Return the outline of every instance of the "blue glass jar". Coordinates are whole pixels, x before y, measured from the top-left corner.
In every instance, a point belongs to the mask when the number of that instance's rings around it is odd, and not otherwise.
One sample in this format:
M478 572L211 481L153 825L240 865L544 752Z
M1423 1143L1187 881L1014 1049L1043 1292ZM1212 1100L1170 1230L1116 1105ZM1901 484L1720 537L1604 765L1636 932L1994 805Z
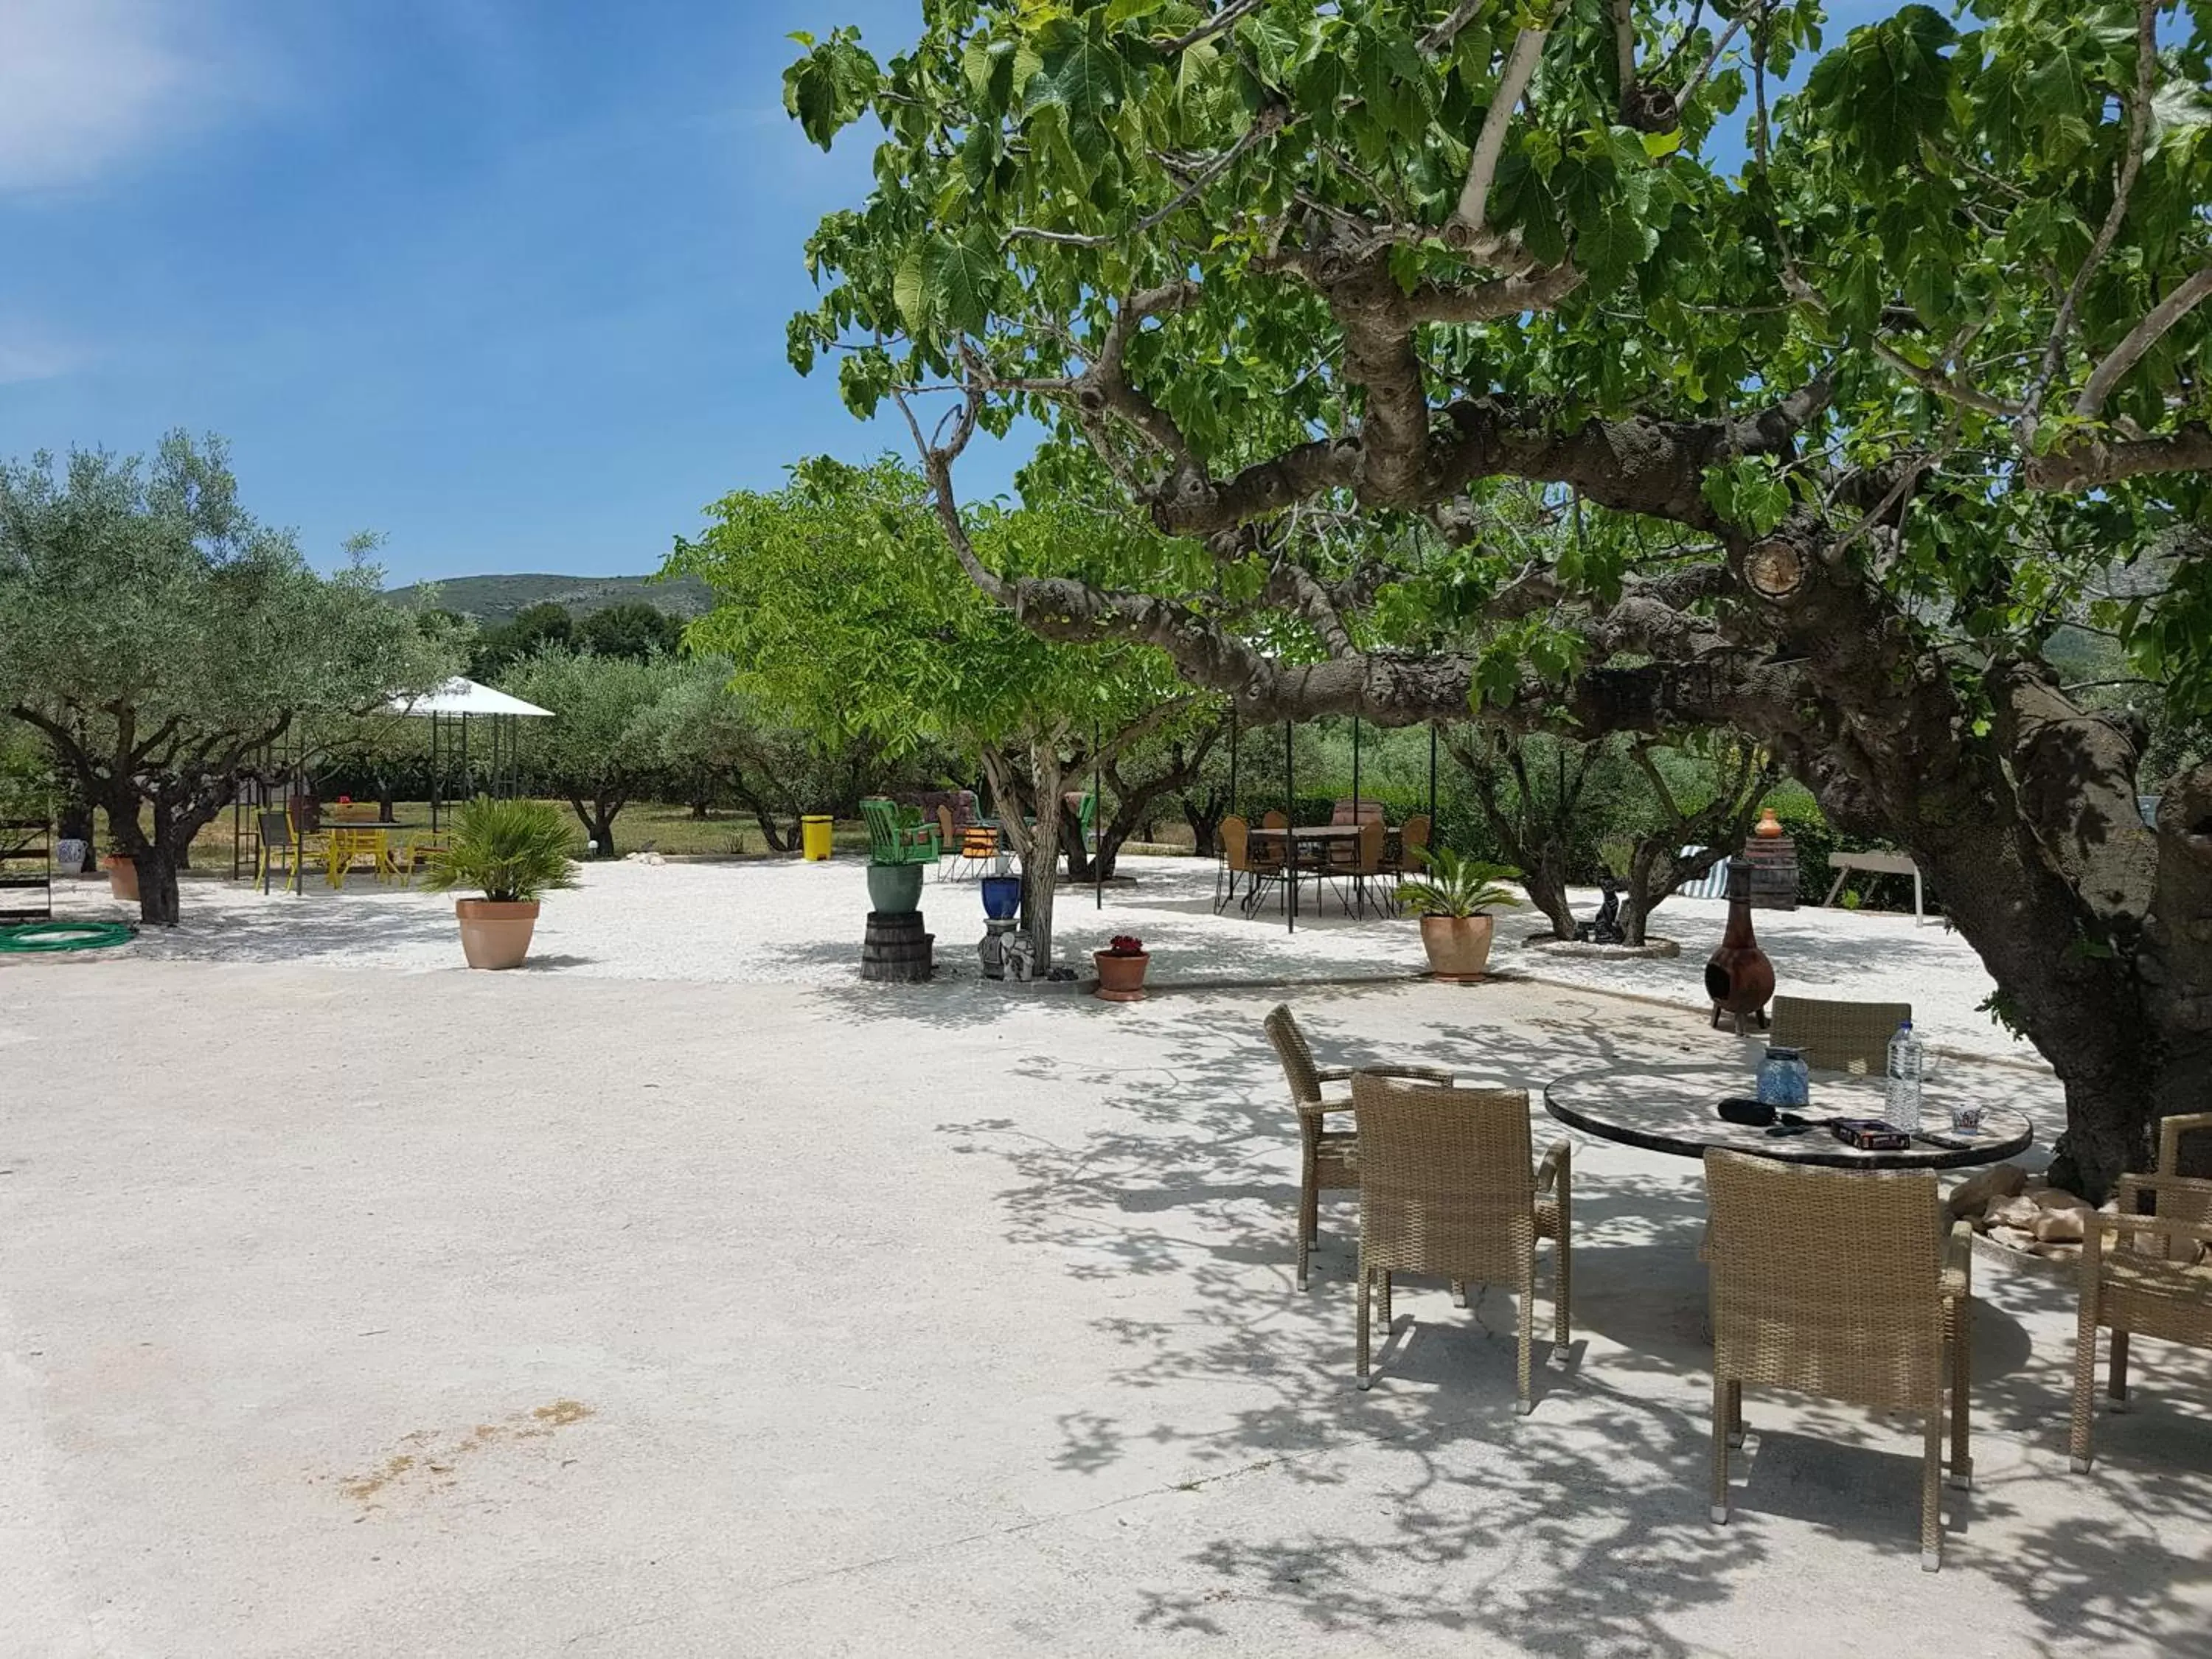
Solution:
M1756 1097L1760 1103L1783 1109L1802 1109L1809 1104L1809 1071L1799 1049L1770 1046L1756 1073Z

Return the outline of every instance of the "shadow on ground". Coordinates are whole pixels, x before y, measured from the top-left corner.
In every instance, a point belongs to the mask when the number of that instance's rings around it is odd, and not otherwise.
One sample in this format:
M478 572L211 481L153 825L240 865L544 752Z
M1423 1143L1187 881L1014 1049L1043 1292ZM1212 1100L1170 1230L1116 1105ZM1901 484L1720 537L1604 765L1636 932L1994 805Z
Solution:
M1105 1289L1132 1277L1179 1279L1182 1321L1098 1320L1125 1356L1109 1379L1127 1407L1063 1419L1062 1468L1108 1469L1136 1445L1182 1444L1202 1484L1267 1473L1297 1486L1356 1485L1359 1504L1291 1507L1352 1524L1214 1536L1188 1558L1212 1587L1143 1592L1146 1625L1225 1635L1218 1599L1267 1600L1319 1632L1467 1632L1537 1654L1687 1656L1707 1648L1683 1631L1729 1605L1754 1567L1774 1565L1778 1525L1853 1543L1917 1595L1918 1425L1819 1402L1755 1395L1746 1402L1753 1441L1735 1459L1733 1524L1708 1521L1710 1360L1698 1242L1705 1207L1695 1164L1645 1158L1646 1173L1577 1173L1574 1370L1540 1369L1534 1415L1514 1416L1514 1297L1491 1286L1456 1310L1441 1285L1405 1287L1371 1394L1351 1390L1353 1200L1328 1203L1311 1290L1293 1285L1294 1133L1283 1080L1260 1035L1268 994L1152 1008L1153 1060L1118 1073L1036 1052L1016 1068L1043 1087L1086 1079L1108 1091L1104 1121L1071 1145L1026 1135L1012 1115L942 1125L959 1151L1002 1161L1010 1176L999 1198L1010 1240L1052 1252L1074 1281ZM2021 1481L2050 1482L2067 1414L2071 1293L2057 1280L1993 1272L1978 1320L1973 1404L1980 1420L1981 1489L1946 1504L1956 1573L1986 1573L2034 1613L2037 1652L2074 1653L2132 1620L2136 1638L2187 1626L2173 1590L2212 1583L2212 1564L2166 1553L2158 1519L2206 1501L2207 1480L2155 1468L2188 1433L2185 1423L2106 1448L2120 1491L2098 1494L2094 1523L2041 1486L2031 1516L2016 1500ZM1691 1022L1658 1016L1601 1030L1579 1006L1507 1028L1486 1021L1478 992L1463 1017L1388 1054L1531 1091L1562 1070L1674 1059L1709 1041ZM1378 1056L1345 1021L1360 1005L1346 994L1311 990L1292 998L1328 1064ZM1182 1399L1207 1378L1262 1394L1224 1431L1146 1412L1146 1396ZM2158 1387L2184 1407L2212 1369L2162 1358ZM1540 1265L1539 1316L1549 1324L1549 1255ZM1540 1115L1536 1145L1565 1133Z

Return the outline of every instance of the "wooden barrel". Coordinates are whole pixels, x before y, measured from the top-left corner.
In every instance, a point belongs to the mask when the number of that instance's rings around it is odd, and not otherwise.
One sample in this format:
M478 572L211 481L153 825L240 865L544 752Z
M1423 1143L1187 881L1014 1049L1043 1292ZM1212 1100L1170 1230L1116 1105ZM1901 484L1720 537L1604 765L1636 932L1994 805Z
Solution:
M1749 902L1753 908L1794 910L1798 904L1798 866L1794 838L1786 836L1778 837L1752 837L1745 842L1744 856L1751 863Z
M933 934L924 931L924 919L921 912L869 912L861 957L860 975L866 981L913 982L927 981L932 975Z

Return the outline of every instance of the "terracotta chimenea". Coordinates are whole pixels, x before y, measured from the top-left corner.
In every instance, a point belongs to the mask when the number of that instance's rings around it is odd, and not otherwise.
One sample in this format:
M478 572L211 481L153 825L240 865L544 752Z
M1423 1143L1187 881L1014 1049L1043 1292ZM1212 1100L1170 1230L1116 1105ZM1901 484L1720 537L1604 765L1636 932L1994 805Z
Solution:
M1722 942L1710 959L1705 975L1706 988L1713 1004L1712 1025L1717 1029L1723 1012L1734 1015L1737 1034L1743 1035L1747 1015L1763 1030L1768 1023L1765 1010L1775 990L1776 976L1772 963L1756 942L1751 915L1750 899L1751 863L1736 857L1728 862L1729 913Z

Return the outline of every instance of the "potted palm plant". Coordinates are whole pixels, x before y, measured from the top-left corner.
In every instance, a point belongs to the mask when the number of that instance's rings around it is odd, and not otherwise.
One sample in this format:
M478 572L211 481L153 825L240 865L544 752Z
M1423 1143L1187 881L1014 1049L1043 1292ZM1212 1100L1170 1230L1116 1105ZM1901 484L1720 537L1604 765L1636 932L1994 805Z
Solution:
M1419 913L1422 939L1433 977L1447 982L1472 983L1485 977L1494 929L1494 920L1487 912L1494 907L1518 905L1519 898L1502 883L1518 878L1520 871L1513 866L1462 859L1449 848L1415 849L1424 872L1401 883L1394 894L1398 903Z
M477 889L483 897L459 899L455 906L465 959L471 969L507 969L520 965L527 955L543 892L576 885L567 823L558 810L549 803L525 800L495 800L480 796L456 808L447 844L428 854L423 885L435 891Z

